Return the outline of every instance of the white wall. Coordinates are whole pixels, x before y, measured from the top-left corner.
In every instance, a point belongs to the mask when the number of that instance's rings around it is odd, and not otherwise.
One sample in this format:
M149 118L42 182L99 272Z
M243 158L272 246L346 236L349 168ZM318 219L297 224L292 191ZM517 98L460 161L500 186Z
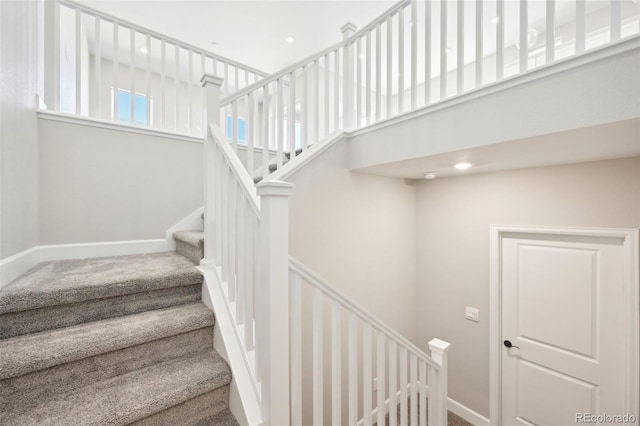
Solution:
M449 396L488 418L489 410L489 224L579 227L640 227L640 157L624 159L454 177L421 182L417 189L417 296L416 300L418 323L417 341L423 349L431 338L438 337L451 342L449 369ZM480 323L475 323L464 319L465 306L479 307L480 311Z
M37 245L38 240L38 131L35 111L37 84L38 21L35 1L21 1L1 0L0 5L0 255L1 260Z
M40 137L40 244L86 243L164 238L166 230L203 204L203 144L195 142L59 122L41 118L38 122Z

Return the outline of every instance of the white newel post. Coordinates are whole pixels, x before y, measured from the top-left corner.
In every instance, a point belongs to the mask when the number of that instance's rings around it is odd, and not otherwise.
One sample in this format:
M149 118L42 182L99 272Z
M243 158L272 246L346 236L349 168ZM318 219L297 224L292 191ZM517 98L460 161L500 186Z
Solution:
M59 45L60 35L60 3L56 0L44 1L44 86L44 100L47 108L55 111L59 111L60 99L60 49Z
M205 214L204 223L205 251L202 265L210 264L215 258L217 262L215 251L216 241L214 215L215 209L214 176L216 142L211 135L209 129L209 124L220 125L220 90L223 82L222 78L209 74L204 74L201 79L201 83L204 90L205 103L203 110L203 125L202 127L205 131L204 146L204 210Z
M257 195L261 197L260 250L263 256L260 273L262 279L256 289L256 349L262 383L262 406L264 425L290 425L290 393L289 286L288 269L289 261L288 238L288 198L293 190L293 184L279 181L263 181L257 185Z
M344 70L343 77L344 97L343 102L344 106L343 119L343 130L347 131L355 129L355 97L354 74L355 58L354 45L348 44L344 47L343 64ZM351 23L347 22L341 29L342 34L345 41L351 38L356 31L357 27Z
M447 352L450 347L450 343L434 337L428 344L431 353L431 357L434 362L440 366L440 370L438 371L431 367L428 370L428 424L443 425L447 424L448 387L447 366Z

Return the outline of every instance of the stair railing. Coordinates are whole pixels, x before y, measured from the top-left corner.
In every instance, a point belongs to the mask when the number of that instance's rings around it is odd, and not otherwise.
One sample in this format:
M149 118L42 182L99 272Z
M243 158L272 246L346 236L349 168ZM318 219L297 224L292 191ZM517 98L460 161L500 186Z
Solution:
M355 303L341 294L294 257L289 258L291 314L291 424L336 425L342 424L370 426L376 424L423 426L429 425L447 425L447 354L450 344L439 339L430 340L431 357ZM325 362L324 357L330 350L330 363ZM325 395L330 395L331 404L325 404ZM311 400L311 407L305 406L304 400ZM330 405L330 419L326 418L328 405ZM330 366L329 372L323 370L326 365ZM305 374L305 369L311 370L311 374Z
M204 72L224 76L223 94L230 94L265 77L264 72L184 42L69 0L49 0L44 2L45 22L44 42L45 62L45 87L44 100L49 110L84 117L115 122L121 124L201 137L206 133L202 127L202 90L198 82Z

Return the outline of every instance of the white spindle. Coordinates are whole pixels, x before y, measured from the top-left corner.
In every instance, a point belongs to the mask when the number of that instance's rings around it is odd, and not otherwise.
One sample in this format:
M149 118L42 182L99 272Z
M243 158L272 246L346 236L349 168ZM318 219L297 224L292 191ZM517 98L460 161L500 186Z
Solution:
M235 314L236 324L242 324L244 320L244 309L246 278L246 265L245 263L247 258L244 233L247 231L243 220L246 203L246 199L244 195L242 187L238 184L238 190L236 198L236 208L237 212L236 225L236 233L237 237L236 248L237 269Z
M187 92L188 97L187 104L186 112L187 118L186 122L187 124L187 129L190 133L193 128L193 86L192 82L193 74L193 52L190 48L188 51L188 75L186 81L188 89Z
M113 53L113 120L116 121L118 120L118 92L119 58L119 49L115 49ZM119 46L118 38L119 34L118 24L115 21L113 24L113 46Z
M295 78L295 72L291 72L289 75L289 100L287 110L288 141L290 156L292 160L296 157L295 130L296 114L296 108L295 87L296 83Z
M237 92L239 88L239 69L237 65L235 65L234 68L234 91L236 91Z
M418 26L417 7L417 0L412 0L411 3L411 74L411 110L415 109L417 105L417 54L418 50L417 35Z
M371 71L371 32L369 31L366 35L366 67L365 78L366 76L365 85L365 115L366 113L365 121L366 126L370 123L371 115L371 93L372 89L371 78L372 78Z
M340 69L340 60L339 49L334 52L334 109L334 125L333 130L340 128L340 107L339 109L340 101Z
M390 340L388 349L389 357L389 370L388 379L389 383L388 387L389 399L389 426L397 426L397 407L398 403L397 398L397 345L395 340Z
M427 403L426 405L427 397L427 393L426 389L427 381L427 363L421 360L419 362L419 404L420 402L419 411L419 426L427 426Z
M418 402L417 392L418 390L418 386L417 382L418 378L417 363L417 359L414 354L410 354L409 360L410 380L410 424L416 426L417 426L418 422L417 414Z
M357 426L358 420L358 407L357 384L358 355L357 350L357 318L354 313L350 313L349 318L349 327L348 331L349 335L348 342L348 360L349 364L348 371L348 383L349 395L348 399L349 409L349 420L348 422L349 426Z
M177 44L174 45L175 51L175 67L174 90L174 130L179 132L180 114L180 87L181 83L180 74L180 48Z
M386 56L386 77L387 81L386 88L386 116L387 118L392 116L392 105L393 71L393 57L392 53L393 47L392 18L393 17L389 16L386 21L387 29L386 39L387 43Z
M429 387L428 390L428 398L427 402L428 412L428 424L438 424L439 417L437 408L438 406L438 397L440 390L438 384L438 370L433 365L427 365L427 378Z
M255 145L254 138L255 124L254 119L255 103L254 92L248 94L247 99L247 118L245 122L245 135L247 146L247 170L252 174L254 170L254 149Z
M284 107L283 84L282 77L277 80L277 97L276 101L277 107L277 117L276 115L277 123L277 164L278 168L281 168L283 164L284 140Z
M101 77L102 61L101 48L102 44L101 39L101 21L97 14L94 18L94 26L95 24L94 33L95 37L94 48L94 81L95 91L93 94L95 97L95 103L96 107L95 114L96 118L102 118L102 102L101 95L102 91L101 86Z
M222 197L221 198L221 216L216 216L216 222L218 221L218 217L220 217L220 221L222 225L221 230L222 237L221 254L222 255L221 262L221 276L223 282L227 282L229 278L229 254L228 250L229 244L229 216L228 212L229 200L229 192L230 172L226 164L222 171L221 190Z
M215 156L214 161L214 177L213 181L214 183L215 205L215 241L216 247L215 251L216 255L216 261L219 266L223 266L223 247L222 240L223 232L222 223L223 219L222 212L223 190L223 165L220 151L216 148L214 151ZM205 215L205 221L209 216ZM207 223L211 223L210 219Z
M378 122L382 119L381 92L382 86L381 53L381 25L379 22L376 26L376 87L375 92L376 96L375 101L375 121Z
M302 325L302 300L301 281L299 276L296 273L292 274L291 303L291 397L292 416L291 419L293 425L302 425Z
M554 61L555 57L555 0L546 0L546 56L545 65L549 65Z
M400 371L399 369L400 377L399 383L400 389L400 425L408 425L408 420L407 416L408 412L408 406L407 383L407 353L406 349L402 346L400 346L399 351Z
M277 118L276 116L277 112L277 106L278 98L277 100L278 92L278 86L277 82L274 82L270 84L271 86L271 99L269 113L269 145L273 150L277 150L276 134Z
M447 352L450 347L449 343L436 338L429 341L429 347L431 351L431 357L436 364L440 366L439 371L434 375L430 367L429 372L433 374L433 383L431 374L429 377L429 424L447 424L447 397L448 393L447 364ZM431 402L432 398L436 403L432 409ZM432 382L435 388L432 392ZM434 415L432 418L432 412Z
M377 354L376 359L377 367L376 371L377 381L377 425L385 425L385 390L386 386L385 379L386 374L385 363L386 337L383 331L378 331L377 336ZM393 407L389 407L390 415L394 412Z
M503 78L504 70L504 0L497 0L496 6L497 16L496 41L496 80L500 80Z
M322 292L318 289L314 287L313 294L313 359L313 424L316 426L323 424L323 347L322 343L323 337L322 325L323 311L323 297Z
M338 425L342 423L342 413L341 409L342 405L341 388L342 390L341 373L341 359L342 355L341 344L341 305L336 301L332 301L332 308L331 336L332 342L331 348L332 354L331 372L332 376L332 425ZM293 422L293 424L302 424Z
M457 67L456 71L457 77L457 93L460 94L464 91L464 53L465 49L464 30L464 6L465 0L458 0L457 5Z
M621 0L611 0L610 15L610 28L611 38L610 42L615 42L619 40L621 36Z
M302 66L302 76L301 87L302 93L300 106L301 122L301 129L300 133L301 137L301 147L303 151L307 149L308 145L308 133L309 135L308 126L308 66Z
M362 39L361 37L357 39L356 50L356 119L356 123L355 128L361 128L361 113L362 109L361 105L362 101L362 62L363 58L362 49Z
M136 82L135 74L136 68L135 62L136 49L135 36L135 32L133 28L130 28L130 56L129 71L130 81L129 85L130 93L130 123L133 124L135 123L135 104Z
M75 91L76 115L81 115L82 109L82 71L82 54L81 43L82 39L81 32L82 34L81 25L81 13L80 9L75 9L75 87Z
M521 73L526 71L528 67L528 9L527 0L520 0L520 38L519 45L520 43L519 54L519 63L520 61L519 69Z
M401 8L398 13L398 57L399 63L398 70L399 74L398 79L398 114L402 113L404 110L404 24L404 8Z
M324 106L324 136L327 136L329 134L330 124L330 78L329 57L329 53L324 56Z
M147 34L146 39L146 64L145 68L146 74L145 79L146 85L145 89L146 103L146 122L149 127L152 127L153 123L151 121L151 38L149 34ZM205 70L203 66L201 69L201 74L205 74ZM206 126L203 130L203 135L206 135ZM204 96L203 98L203 104L204 102Z
M236 200L238 193L238 185L232 170L230 170L229 181L229 198L227 208L228 213L229 239L229 246L228 250L229 254L229 271L227 283L228 287L228 297L229 301L234 302L236 301L237 279L237 270L236 245L237 241L236 237L237 233L236 222Z
M232 144L233 151L237 153L238 149L238 134L239 130L238 109L238 102L237 100L232 103L231 107L232 111L231 122Z
M476 6L476 28L475 39L476 43L475 56L475 74L476 80L475 87L476 89L482 86L483 74L483 62L484 58L483 51L483 4L484 0L476 0L475 4Z
M257 248L257 241L256 237L258 233L255 214L251 208L247 208L245 211L244 223L247 228L246 238L247 256L246 266L247 264L247 283L245 287L245 307L244 330L244 342L245 348L248 352L254 348L254 320L255 316L254 309L254 302L255 270L255 252Z
M166 128L166 64L166 45L165 40L161 40L161 89L160 112L160 122L162 128ZM204 129L205 135L206 135L208 129Z
M269 86L268 84L263 87L263 98L261 119L262 123L262 167L263 171L262 175L264 179L269 173L269 105L270 101L269 90Z
M228 63L225 62L224 65L224 90L225 94L228 94L229 92L229 67Z
M363 366L362 386L363 390L363 412L364 426L372 426L372 331L370 323L365 322L363 325L363 342L362 346Z
M425 77L424 91L425 101L425 105L429 105L431 102L431 59L432 51L431 53L432 38L431 31L432 27L431 22L431 0L426 0L425 3L425 67L424 71Z
M440 99L441 101L445 99L447 95L447 20L447 0L441 0L440 3L441 8L440 25Z
M575 53L578 54L583 53L585 49L586 15L586 0L576 0L576 32L575 36L576 42L576 48Z
M320 129L320 95L319 91L320 87L320 60L316 59L314 62L315 76L314 81L312 87L312 104L311 117L313 125L313 130L311 142L315 143L319 141Z

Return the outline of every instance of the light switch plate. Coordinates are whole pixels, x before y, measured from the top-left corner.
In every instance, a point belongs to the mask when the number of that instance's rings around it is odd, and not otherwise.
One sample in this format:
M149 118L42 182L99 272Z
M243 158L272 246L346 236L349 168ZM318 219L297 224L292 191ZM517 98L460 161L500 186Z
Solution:
M471 321L478 322L479 322L479 312L478 308L474 308L472 307L466 306L465 313L465 318Z

